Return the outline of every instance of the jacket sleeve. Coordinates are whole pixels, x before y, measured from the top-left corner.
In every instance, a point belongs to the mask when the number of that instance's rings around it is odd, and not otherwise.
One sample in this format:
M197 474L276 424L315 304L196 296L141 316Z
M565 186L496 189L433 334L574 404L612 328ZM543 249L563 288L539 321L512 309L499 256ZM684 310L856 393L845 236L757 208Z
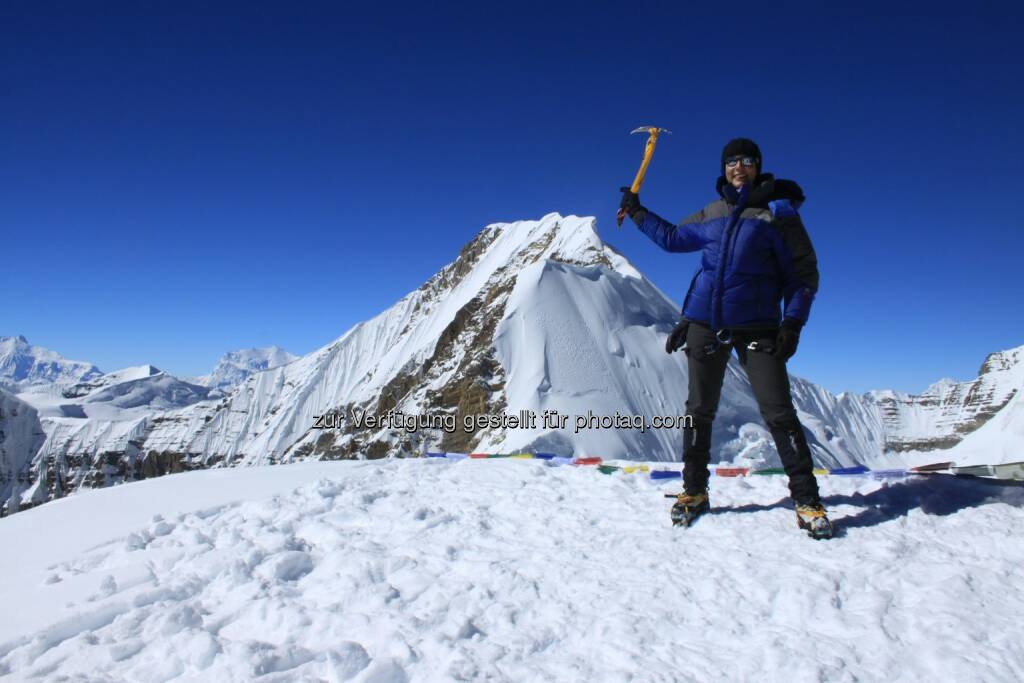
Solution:
M704 232L701 228L704 220L704 210L699 211L687 218L680 225L675 225L646 209L642 209L634 215L633 219L639 229L663 249L670 252L692 252L702 248L704 241L702 236Z
M811 306L819 287L819 274L816 253L799 215L793 204L787 200L780 200L769 203L774 216L773 223L777 230L779 238L776 242L776 254L783 279L784 317L793 318L805 323L808 319Z

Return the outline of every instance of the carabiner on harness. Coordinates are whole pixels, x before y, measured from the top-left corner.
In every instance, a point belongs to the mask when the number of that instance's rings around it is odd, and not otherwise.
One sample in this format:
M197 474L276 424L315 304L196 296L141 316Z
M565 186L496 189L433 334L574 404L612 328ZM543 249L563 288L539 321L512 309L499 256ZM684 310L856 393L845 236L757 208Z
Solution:
M751 351L760 352L764 352L770 354L774 354L775 349L773 345L760 342L756 340L749 343L746 348Z
M722 329L715 332L714 335L715 340L704 345L703 349L705 356L710 356L715 354L718 350L724 346L726 346L732 342L732 336L729 330Z

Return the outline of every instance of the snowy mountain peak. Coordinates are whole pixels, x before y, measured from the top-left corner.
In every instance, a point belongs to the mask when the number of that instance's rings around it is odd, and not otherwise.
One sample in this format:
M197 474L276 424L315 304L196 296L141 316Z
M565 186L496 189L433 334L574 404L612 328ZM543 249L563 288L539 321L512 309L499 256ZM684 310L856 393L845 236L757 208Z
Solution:
M641 277L627 260L605 244L596 232L596 219L592 217L563 216L552 212L539 220L489 224L462 248L457 258L420 287L418 291L431 294L457 287L472 270L476 276L476 282L481 285L495 274L512 266L520 268L542 260L547 260L582 266L605 266L632 277Z
M983 362L979 370L979 376L995 373L1011 372L1019 377L1024 378L1024 345L1011 349L995 352L988 355Z
M61 355L46 348L31 345L23 335L15 336L0 336L0 385L15 391L31 386L50 384L58 384L65 385L88 380L99 376L103 373L95 366L89 363L65 359Z
M924 389L921 395L940 396L957 386L960 383L954 379L946 377L947 378L942 378L934 382Z
M254 348L231 351L222 356L214 370L208 375L196 379L196 383L209 388L226 392L241 384L252 374L291 363L299 357L294 355L275 345L263 348Z
M220 361L229 361L236 364L255 366L269 361L273 366L280 365L298 358L277 346L273 345L265 348L253 348L233 351L226 353Z
M119 381L126 381L132 379L138 379L153 376L159 374L164 371L149 364L131 367L109 373L106 376Z
M86 381L78 382L61 390L62 398L70 399L83 397L99 389L127 382L135 381L162 374L161 370L151 365L146 365L130 367L104 374Z
M339 458L420 452L424 438L451 450L473 448L486 436L480 429L397 431L386 426L361 426L321 432L312 425L326 412L383 415L394 409L426 416L464 419L466 415L501 415L509 406L506 373L544 345L566 347L561 319L576 320L562 309L581 306L585 297L597 298L588 308L586 330L595 354L612 353L614 365L637 363L632 354L624 351L619 329L643 338L624 342L657 351L664 342L655 340L677 315L675 308L621 256L602 242L595 229L595 219L551 213L538 220L488 224L463 246L456 257L422 285L376 316L357 325L331 343L291 363L250 376L218 404L189 407L186 413L155 425L147 435L147 447L161 452L202 453L204 458L261 462L304 457ZM499 328L510 315L544 331L503 360L498 355ZM556 368L556 379L570 397L573 372L590 372L576 363L568 374ZM670 359L659 352L653 376L670 377ZM488 444L504 443L505 436L532 439L536 435L487 433ZM524 397L540 386L531 374L522 374ZM667 431L657 445L662 458L673 452ZM627 450L621 441L607 449L608 453ZM623 366L614 373L623 378L631 371ZM545 298L551 299L543 311L536 307ZM608 391L627 391L622 385ZM686 386L677 379L672 387Z
M626 266L631 270L630 275L638 275L626 261L603 242L596 230L596 219L592 217L563 216L558 213L551 213L536 221L522 221L488 226L481 234L483 236L490 228L499 232L498 248L507 250L510 256L524 252L534 261L543 259L583 266L603 266L617 270Z

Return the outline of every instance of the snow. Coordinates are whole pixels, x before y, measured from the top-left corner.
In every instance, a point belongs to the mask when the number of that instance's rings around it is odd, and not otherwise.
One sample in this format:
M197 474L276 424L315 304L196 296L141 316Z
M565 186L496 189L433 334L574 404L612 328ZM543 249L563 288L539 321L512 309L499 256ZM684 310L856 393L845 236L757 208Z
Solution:
M57 353L42 347L31 345L24 336L0 336L0 388L5 388L15 391L26 387L53 383L66 384L88 380L102 375L101 371L93 365L85 362L65 359Z
M938 452L909 454L904 460L922 461L927 460L946 460L955 462L959 466L1012 463L1024 461L1024 391L1018 390L1004 407L984 424L950 449ZM1024 389L1024 382L1020 388Z
M1024 432L1024 424L1011 418L1016 412L1013 408L1024 389L1024 346L990 353L982 364L977 378L962 382L946 379L935 382L919 395L910 395L892 391L870 391L864 397L879 405L880 410L889 413L882 421L887 442L908 444L912 448L921 441L951 439L957 443L952 448L922 453L916 450L903 454L890 454L881 458L896 463L895 455L903 455L897 462L917 464L931 460L957 460L958 464L981 463L997 464L1021 459L1020 440L1012 435ZM989 428L980 436L981 429L971 431L978 423ZM994 421L1002 426L998 428L988 427Z
M666 493L678 488L637 474L602 475L590 467L550 467L541 461L426 459L322 463L193 472L74 495L0 520L0 597L9 616L0 622L0 673L17 680L260 680L275 681L536 680L665 681L688 680L922 680L1017 681L1024 677L1024 596L1015 587L1023 560L1024 487L938 475L887 482L855 477L821 477L822 492L841 533L833 541L815 542L796 529L783 477L712 478L713 513L686 531L669 527Z
M221 357L213 371L205 376L188 379L199 385L226 392L237 386L254 373L284 365L300 358L276 346L261 348L255 348L232 351Z
M140 379L152 376L162 372L162 371L151 365L147 364L145 365L125 368L120 370L107 373L101 378L102 383L106 385L114 384L127 381Z
M19 511L22 489L26 488L32 456L38 451L45 438L37 410L0 388L0 509L6 505L8 513Z
M505 434L484 437L479 449L491 453L534 449L568 455L601 455L607 458L622 458L639 452L671 459L679 433L667 430L587 429L575 432L575 415L585 416L588 410L599 416L628 415L680 415L685 393L685 375L677 359L658 351L660 335L666 333L675 312L669 303L655 301L643 278L629 278L607 268L577 266L541 260L520 272L495 337L496 356L507 373L506 393L509 413L528 409L539 415L550 409L568 417L566 429L545 429L540 421L534 430L513 430Z
M112 421L135 420L153 415L157 412L186 406L207 398L207 388L187 383L148 364L143 366L130 367L97 376L88 380L68 385L56 384L34 385L19 393L18 397L34 406L42 416L50 418L93 418L98 421Z

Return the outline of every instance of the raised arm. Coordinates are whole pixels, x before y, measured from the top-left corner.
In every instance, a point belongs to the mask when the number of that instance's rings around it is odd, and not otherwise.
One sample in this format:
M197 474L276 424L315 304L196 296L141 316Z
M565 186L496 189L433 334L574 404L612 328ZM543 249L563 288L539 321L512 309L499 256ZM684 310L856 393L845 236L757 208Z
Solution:
M628 188L622 188L623 194L621 208L625 210L640 230L663 249L670 252L689 252L701 249L704 245L703 233L704 210L698 211L678 225L669 222L640 205L638 195L630 192Z
M639 229L663 249L670 252L690 252L698 250L705 246L702 238L703 210L697 212L676 226L650 211L642 209L633 218Z

